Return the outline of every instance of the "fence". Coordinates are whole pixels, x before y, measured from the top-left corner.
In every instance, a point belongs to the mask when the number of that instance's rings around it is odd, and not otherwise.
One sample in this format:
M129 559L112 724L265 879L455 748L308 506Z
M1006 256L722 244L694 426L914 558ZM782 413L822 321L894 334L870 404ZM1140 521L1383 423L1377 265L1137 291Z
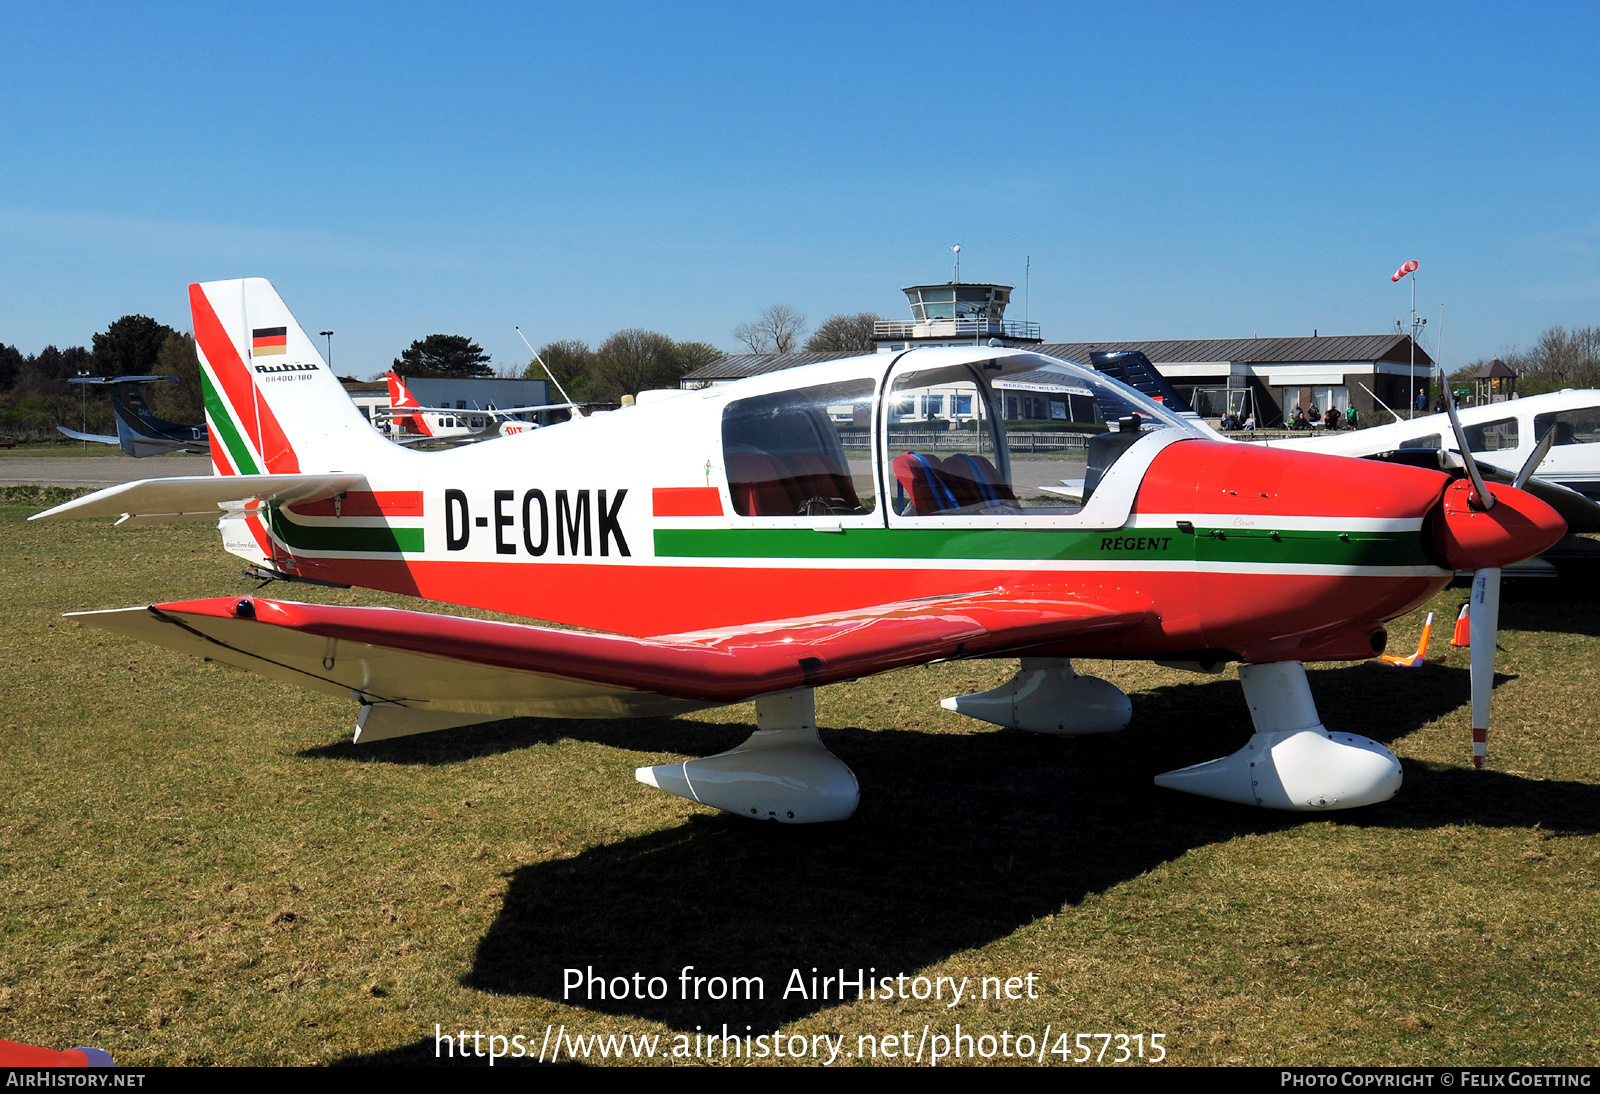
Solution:
M978 452L990 450L991 445L978 443L984 436L974 431L952 430L948 431L890 431L889 448L895 451L961 451ZM1039 432L1007 432L1006 437L1009 451L1032 453L1072 450L1086 450L1091 434L1043 431ZM871 445L870 435L864 431L840 434L846 449L869 449Z

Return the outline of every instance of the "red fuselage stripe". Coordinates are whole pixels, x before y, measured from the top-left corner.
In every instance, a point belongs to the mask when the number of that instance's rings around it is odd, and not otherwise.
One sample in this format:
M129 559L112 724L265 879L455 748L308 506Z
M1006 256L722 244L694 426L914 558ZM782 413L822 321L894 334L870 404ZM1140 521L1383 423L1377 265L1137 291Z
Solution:
M695 487L659 488L652 490L653 515L657 517L677 517L722 516L723 512L719 489L715 487Z

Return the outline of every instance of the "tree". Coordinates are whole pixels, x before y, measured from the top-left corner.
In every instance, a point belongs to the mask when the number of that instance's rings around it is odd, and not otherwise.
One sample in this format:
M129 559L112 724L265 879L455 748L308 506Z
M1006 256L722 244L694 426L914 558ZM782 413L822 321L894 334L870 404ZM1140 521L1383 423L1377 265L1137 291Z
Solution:
M851 314L836 314L825 320L804 344L807 351L820 351L873 353L877 346L873 339L874 325L882 319L870 311Z
M181 423L198 424L204 421L204 402L199 363L193 336L186 333L172 332L165 340L157 361L156 374L178 376L178 384L154 384L143 389L158 417Z
M544 363L543 368L537 359L530 362L523 374L524 379L555 381L574 399L584 399L593 383L589 374L594 354L585 341L568 339L549 342L539 348L538 356ZM553 383L549 393L552 398L560 398L560 393Z
M105 376L146 375L154 373L167 336L177 333L170 327L144 315L127 315L113 322L104 332L95 334L92 341L95 369Z
M477 344L464 336L455 335L431 334L425 338L414 341L394 362L394 370L408 376L422 377L473 378L491 376L490 355Z
M24 362L22 354L15 347L0 343L0 390L10 390L15 384Z
M1534 345L1527 350L1514 346L1503 349L1499 356L1518 377L1517 390L1520 394L1531 395L1568 388L1585 388L1600 385L1600 326L1568 329L1558 325L1546 329ZM1451 375L1451 380L1469 383L1479 369L1490 362L1480 359L1464 366Z
M595 350L591 369L595 396L608 400L654 388L676 387L685 370L676 352L676 344L666 334L634 328L613 333Z
M676 342L674 349L681 371L680 378L726 355L718 348L705 342Z
M737 326L733 332L734 336L749 347L751 352L757 354L788 353L795 349L804 331L806 316L787 305L775 304L764 309L755 320Z

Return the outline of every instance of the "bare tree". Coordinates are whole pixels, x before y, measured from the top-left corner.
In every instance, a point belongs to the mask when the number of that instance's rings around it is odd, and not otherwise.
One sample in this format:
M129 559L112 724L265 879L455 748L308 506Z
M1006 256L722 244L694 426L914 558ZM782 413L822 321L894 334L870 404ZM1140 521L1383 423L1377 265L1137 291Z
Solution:
M1517 389L1522 394L1529 395L1571 387L1590 387L1600 384L1600 327L1580 327L1569 330L1559 325L1546 329L1532 347L1525 349L1518 346L1504 346L1498 355L1518 377ZM1480 359L1463 366L1451 375L1451 381L1469 381L1487 361Z
M805 343L805 349L809 351L823 351L868 353L875 352L874 327L881 318L870 311L853 314L838 314L830 317L823 322Z
M790 353L796 348L805 329L806 316L785 304L774 304L764 309L755 320L737 326L733 332L735 337L746 344L755 354Z

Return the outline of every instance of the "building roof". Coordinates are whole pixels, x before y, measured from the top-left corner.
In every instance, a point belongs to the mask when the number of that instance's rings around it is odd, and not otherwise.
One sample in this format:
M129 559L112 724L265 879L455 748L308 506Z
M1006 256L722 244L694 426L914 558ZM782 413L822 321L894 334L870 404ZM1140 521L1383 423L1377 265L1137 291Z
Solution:
M1406 364L1410 359L1410 339L1407 334L1391 333L1367 335L1171 340L1143 340L1078 343L1048 343L1024 347L1031 351L1088 364L1090 352L1142 351L1153 364L1223 362L1274 364L1386 361ZM796 352L785 354L743 354L723 356L683 377L690 383L739 379L791 367L857 355L849 352ZM1415 364L1432 368L1433 360L1420 345L1416 347Z
M1372 361L1409 362L1410 338L1404 334L1387 334L1314 337L1285 337L1070 343L1049 343L1030 348L1049 355L1087 363L1089 352L1142 351L1154 364L1173 363L1227 362L1271 364ZM1419 345L1416 349L1416 364L1432 366L1432 359Z
M1503 360L1495 358L1478 370L1474 375L1475 379L1514 378L1518 375L1507 366Z

